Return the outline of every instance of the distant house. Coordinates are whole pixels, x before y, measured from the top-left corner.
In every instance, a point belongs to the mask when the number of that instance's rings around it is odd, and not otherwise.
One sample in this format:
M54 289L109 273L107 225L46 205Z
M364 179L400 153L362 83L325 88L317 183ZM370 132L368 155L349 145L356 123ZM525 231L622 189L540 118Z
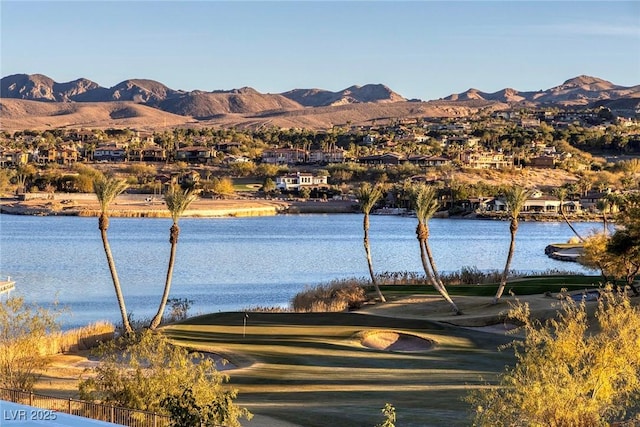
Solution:
M100 145L94 150L93 155L93 160L99 162L103 161L112 162L126 161L127 155L126 151L124 147L117 144L107 144L105 145Z
M611 194L611 190L604 191L589 191L584 195L580 197L580 203L583 208L592 211L596 211L598 202L606 197Z
M298 173L284 175L282 176L276 177L276 188L283 191L299 191L301 187L316 188L327 187L327 176L316 176L310 173L302 173L298 172Z
M0 167L11 166L18 166L23 165L28 163L29 157L28 153L24 152L20 150L11 149L7 149L3 147L0 147Z
M167 151L162 147L154 143L149 143L144 146L140 148L131 149L129 152L129 160L135 160L149 162L163 162L167 160Z
M540 119L538 118L522 118L520 121L520 125L524 128L540 127Z
M34 160L38 163L53 163L57 162L58 152L55 146L39 146L34 156Z
M447 158L438 156L415 155L407 157L408 162L422 167L434 167L446 165L451 163L451 160Z
M334 149L328 150L313 150L309 152L308 159L308 163L317 163L321 164L332 163L343 163L345 160L345 150L338 148Z
M522 210L523 212L538 213L559 213L560 202L557 198L549 196L541 195L534 195L526 200L523 206Z
M177 161L181 161L189 163L209 163L215 158L216 154L215 150L211 147L197 146L190 146L188 147L183 147L176 150L175 159Z
M393 153L386 153L378 155L373 155L361 157L357 159L358 163L362 163L372 165L399 165L405 161L404 157L399 154Z
M60 164L69 164L74 163L78 161L79 154L77 149L70 147L62 147L57 151L56 162Z
M178 184L184 187L192 187L200 181L200 175L197 171L188 171L180 174L177 180Z
M513 166L513 161L512 157L504 155L503 153L490 151L466 151L461 154L461 161L465 166L477 169L500 169Z
M543 155L541 156L534 157L530 159L529 166L535 168L551 168L549 169L555 168L556 162L556 158L552 156Z
M222 141L214 144L214 148L219 151L221 151L225 153L229 153L232 149L239 149L243 146L240 142L226 141Z
M162 147L156 144L151 144L146 146L142 150L142 160L152 162L163 162L167 160L167 151Z
M307 162L307 153L305 150L294 148L277 148L273 149L267 149L262 152L262 162L269 164L301 164Z
M488 200L480 202L480 210L483 211L494 212L507 211L507 206L505 201L498 198L493 198Z

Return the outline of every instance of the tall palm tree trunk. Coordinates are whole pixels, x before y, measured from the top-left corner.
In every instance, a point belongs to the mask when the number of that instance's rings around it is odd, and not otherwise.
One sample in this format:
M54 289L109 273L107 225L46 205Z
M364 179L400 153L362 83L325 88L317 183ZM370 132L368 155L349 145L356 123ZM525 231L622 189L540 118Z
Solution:
M503 272L501 277L501 281L498 289L493 301L493 304L497 304L503 293L505 288L512 260L515 250L515 239L518 227L518 222L517 218L511 221L510 227L510 231L511 237L508 255Z
M432 253L428 241L424 241L425 251L427 255L428 260L432 270L434 279L438 285L437 289L442 296L452 307L456 314L462 314L461 312L449 295L438 273Z
M563 218L566 223L570 228L575 235L577 236L580 241L584 242L584 238L580 235L569 220L561 204L560 207L560 212Z
M122 319L124 329L126 334L130 334L134 332L129 321L118 275L115 265L107 235L107 231L109 224L109 218L102 214L99 219L99 227L104 249L114 288Z
M166 306L170 292L175 261L175 257L177 248L177 244L180 231L179 226L174 222L170 230L170 240L171 246L169 262L167 272L164 289L160 304L157 312L149 326L150 329L155 329L160 325Z
M368 263L368 267L372 283L381 302L386 302L386 299L382 293L377 282L375 277L370 249L369 238L369 214L364 215L363 223L364 237L363 242L366 254L367 261Z
M421 260L424 271L429 281L434 288L438 290L438 283L435 279L429 267L425 248L422 240L418 240L420 249Z
M450 297L446 289L442 284L437 275L437 271L435 268L435 263L428 242L429 231L425 224L419 221L416 231L417 238L419 242L420 248L421 260L425 273L432 285L450 305L451 304L453 309L457 314L461 314L461 313L457 306Z

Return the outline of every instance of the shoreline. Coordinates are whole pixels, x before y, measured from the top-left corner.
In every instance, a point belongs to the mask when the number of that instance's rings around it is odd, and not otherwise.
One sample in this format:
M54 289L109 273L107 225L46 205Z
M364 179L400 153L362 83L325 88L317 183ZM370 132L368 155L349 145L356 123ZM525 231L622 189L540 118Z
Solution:
M351 200L299 200L238 198L234 199L214 199L200 198L192 203L182 216L188 218L242 217L263 216L274 216L280 214L337 213L353 213L358 211ZM97 217L100 213L98 202L93 194L56 194L53 198L39 197L31 197L26 200L4 199L0 200L0 214L39 216L70 216ZM170 214L162 199L155 199L143 194L124 194L115 199L109 210L109 217L132 218L170 218Z
M193 202L181 217L190 218L242 217L271 216L282 214L314 214L361 213L354 200L284 199L266 199L245 197L247 198L220 199L200 198ZM26 194L26 199L0 198L0 214L39 216L67 216L98 217L100 212L98 203L94 193L62 193L51 195L40 193ZM116 218L171 218L162 198L151 197L147 194L124 194L117 197L111 205L108 216ZM462 215L450 215L445 210L435 213L434 218L443 218L469 220L507 221L508 217L503 212L489 213L469 213ZM565 222L560 214L524 212L519 219L524 222ZM570 222L601 222L600 215L583 213L569 218ZM373 212L371 215L392 215Z

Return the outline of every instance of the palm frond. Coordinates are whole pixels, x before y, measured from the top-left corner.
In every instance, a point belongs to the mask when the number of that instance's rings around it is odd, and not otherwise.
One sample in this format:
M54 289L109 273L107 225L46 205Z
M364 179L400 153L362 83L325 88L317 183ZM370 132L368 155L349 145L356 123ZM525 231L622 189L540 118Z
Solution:
M109 206L114 199L128 188L126 181L122 179L101 177L93 181L93 188L99 203L101 211L104 215L107 211Z
M363 213L368 214L372 211L371 210L382 196L382 191L380 187L376 185L374 186L368 183L363 183L357 192L357 196L360 202L360 206Z
M164 196L164 200L174 222L177 222L180 217L189 206L193 202L197 199L197 192L192 189L183 190L178 186L172 186Z

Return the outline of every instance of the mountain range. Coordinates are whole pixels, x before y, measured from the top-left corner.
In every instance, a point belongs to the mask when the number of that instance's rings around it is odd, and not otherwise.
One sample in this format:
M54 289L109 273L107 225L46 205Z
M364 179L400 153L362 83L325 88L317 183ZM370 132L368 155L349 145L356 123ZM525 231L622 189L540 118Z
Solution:
M554 104L567 106L574 105L586 105L597 101L612 100L623 98L640 98L640 85L629 87L620 86L599 78L582 75L566 81L562 84L546 90L520 92L511 88L506 88L493 93L482 92L477 89L472 88L462 93L451 95L443 99L452 101L467 100L483 100L503 102L511 104L516 103L529 103L537 105L546 104Z
M533 92L522 92L509 88L493 93L473 89L438 100L430 101L408 100L383 84L369 84L362 86L352 86L337 92L320 89L295 89L279 94L261 93L250 87L228 90L205 91L199 90L190 91L174 90L157 81L145 79L129 79L107 89L86 78L60 83L43 74L16 74L2 78L0 88L0 112L3 118L1 129L14 129L74 126L81 127L142 126L153 129L162 126L202 125L241 126L265 126L325 128L350 122L354 124L386 119L425 116L462 116L473 114L479 110L501 110L515 105L530 106L548 105L571 106L586 106L598 102L603 106L612 101L626 105L640 100L640 86L624 87L595 77L578 76L550 89Z

